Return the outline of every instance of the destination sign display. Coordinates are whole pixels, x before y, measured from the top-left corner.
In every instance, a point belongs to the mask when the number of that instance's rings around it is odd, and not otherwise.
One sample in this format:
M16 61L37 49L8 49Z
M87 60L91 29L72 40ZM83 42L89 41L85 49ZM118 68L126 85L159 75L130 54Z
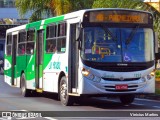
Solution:
M150 18L151 20L152 18L152 16L148 16L150 15L148 13L138 12L132 11L112 10L113 11L109 10L111 11L90 11L88 17L89 17L88 21L89 19L89 22L104 22L119 23L144 23L142 24L150 23L148 22Z

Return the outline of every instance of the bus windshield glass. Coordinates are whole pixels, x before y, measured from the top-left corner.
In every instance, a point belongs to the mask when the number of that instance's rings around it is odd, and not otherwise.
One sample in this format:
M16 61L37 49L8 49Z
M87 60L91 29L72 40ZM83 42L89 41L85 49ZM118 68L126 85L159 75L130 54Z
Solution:
M93 27L85 27L83 33L82 49L81 54L82 59L84 60L96 62L148 62L154 60L153 41L153 30L149 28L142 28L138 27L134 28L108 28L104 26L97 26Z

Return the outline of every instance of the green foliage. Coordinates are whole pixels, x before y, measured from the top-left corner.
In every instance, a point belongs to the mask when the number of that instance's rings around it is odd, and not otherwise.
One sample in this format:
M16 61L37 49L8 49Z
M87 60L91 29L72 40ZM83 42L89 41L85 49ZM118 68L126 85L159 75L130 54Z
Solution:
M134 7L134 9L142 3L144 3L140 0L95 0L92 7L95 8L126 8L133 9Z
M30 22L33 21L35 21L49 17L54 16L65 14L70 12L82 9L91 8L94 1L95 0L16 0L15 3L16 7L18 10L21 17L23 18L26 13L28 12L32 12L32 14L30 18Z
M156 88L155 90L155 94L160 94L160 88Z
M156 70L155 74L156 76L156 78L160 78L160 70Z
M21 17L23 18L26 13L28 12L32 12L32 14L30 18L31 21L39 20L43 18L43 16L48 16L52 13L50 13L50 9L48 4L49 4L51 0L16 0L15 3L15 5L18 10Z
M71 11L75 11L83 9L87 9L92 8L92 7L94 0L70 0L70 5L71 3L72 7Z

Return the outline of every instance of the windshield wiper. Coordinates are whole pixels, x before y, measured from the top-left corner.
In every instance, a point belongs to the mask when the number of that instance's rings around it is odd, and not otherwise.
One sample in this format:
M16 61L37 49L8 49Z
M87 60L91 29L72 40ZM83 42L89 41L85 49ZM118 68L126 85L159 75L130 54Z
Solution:
M125 45L128 45L130 43L134 36L137 31L137 30L139 27L140 26L135 26L137 27L133 29L129 36L126 40Z
M102 26L102 27L106 33L107 33L112 37L115 42L117 39L109 29L103 25Z

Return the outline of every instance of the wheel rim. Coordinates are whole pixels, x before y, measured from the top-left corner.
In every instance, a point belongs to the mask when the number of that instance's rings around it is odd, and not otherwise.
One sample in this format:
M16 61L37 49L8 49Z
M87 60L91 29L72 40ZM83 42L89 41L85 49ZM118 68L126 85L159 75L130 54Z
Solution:
M60 92L61 98L64 102L66 100L67 96L67 85L64 81L61 85Z

